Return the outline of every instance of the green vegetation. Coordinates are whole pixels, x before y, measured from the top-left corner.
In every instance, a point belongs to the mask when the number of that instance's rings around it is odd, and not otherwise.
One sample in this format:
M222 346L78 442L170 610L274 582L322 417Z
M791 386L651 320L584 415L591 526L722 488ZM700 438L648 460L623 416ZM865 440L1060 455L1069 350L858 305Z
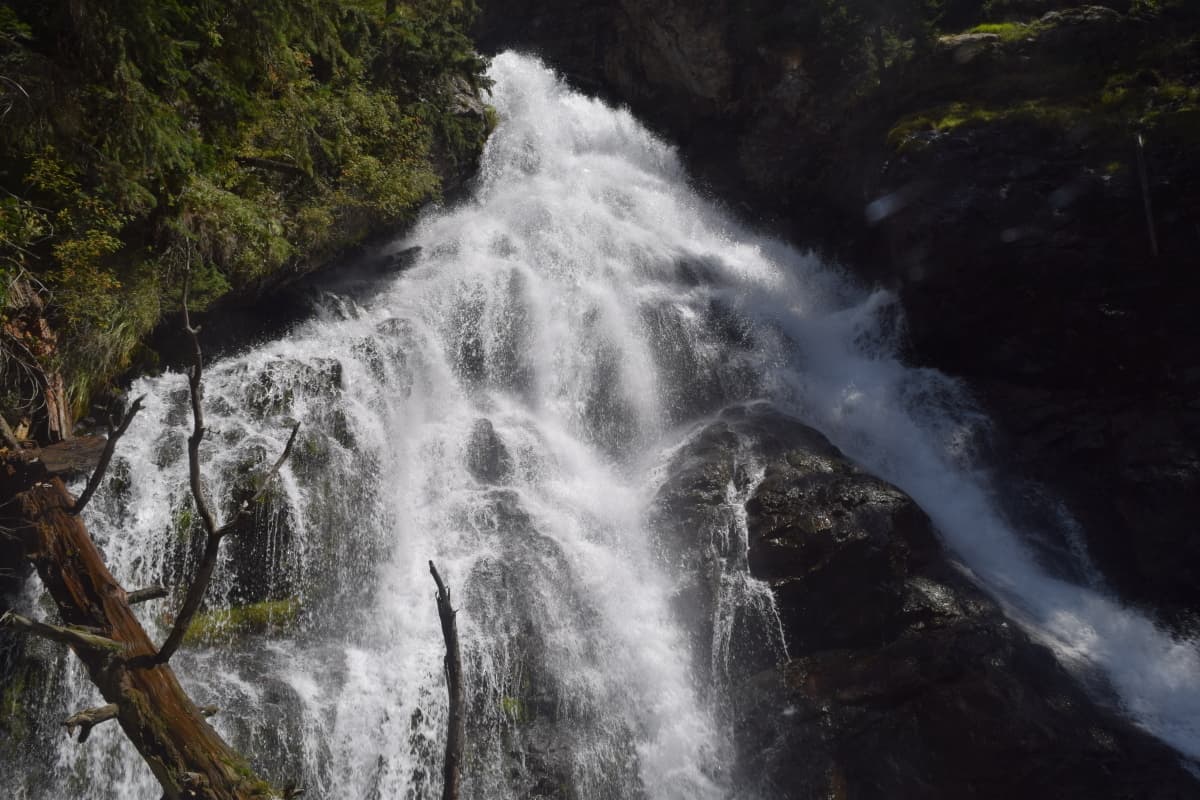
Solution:
M1135 42L1119 50L1119 57L1105 64L1091 63L1056 48L1052 56L1058 60L1037 71L1038 81L1013 80L1001 69L985 80L951 86L946 93L954 98L903 116L888 130L887 145L896 152L914 152L937 138L926 134L945 134L960 129L997 123L1018 122L1073 135L1073 140L1095 152L1097 169L1108 175L1120 171L1113 156L1127 153L1136 134L1158 141L1193 142L1200 136L1200 85L1195 80L1191 55L1198 41L1192 20L1189 27L1172 27L1167 20L1160 24L1175 35L1166 38L1148 32L1145 46ZM1027 38L1049 28L1042 22L1022 23L980 24L969 32L994 32L1006 37ZM1035 57L1047 58L1045 51Z
M1034 36L1042 27L1035 23L1001 22L1003 23L985 23L977 25L967 31L967 33L993 34L999 36L1001 40L1006 42L1017 41Z
M299 617L301 607L297 598L266 601L196 614L183 640L188 644L212 644L231 640L241 636L279 632L294 626Z
M902 119L892 128L887 137L888 145L895 150L904 150L913 146L919 133L923 132L946 133L967 125L984 124L1002 120L1021 120L1046 127L1065 128L1083 119L1087 112L1083 109L1065 104L1058 104L1039 99L1024 101L1001 107L990 107L964 102L957 102L908 116Z
M9 679L0 685L0 729L14 739L22 739L27 737L31 716L25 706L28 692L29 668L26 664L17 667L12 675L5 676Z
M526 704L521 698L512 696L504 696L501 700L501 709L506 718L512 722L517 723L529 722L532 717L527 708Z
M199 307L231 290L245 290L324 261L372 233L408 220L420 205L440 195L442 175L474 160L493 121L487 114L463 111L484 82L485 62L475 54L465 32L475 12L474 0L224 0L9 0L0 3L0 309L4 361L66 376L69 401L79 413L92 395L129 364L140 341L166 310L178 309L185 270L192 276L192 303ZM27 370L5 369L6 397L29 396Z

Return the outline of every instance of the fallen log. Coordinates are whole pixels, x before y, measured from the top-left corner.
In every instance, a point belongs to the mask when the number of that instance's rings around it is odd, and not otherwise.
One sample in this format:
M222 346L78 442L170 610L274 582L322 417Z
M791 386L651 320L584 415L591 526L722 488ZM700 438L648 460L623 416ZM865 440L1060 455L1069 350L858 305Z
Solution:
M199 798L206 800L246 800L279 797L265 780L257 776L246 759L222 740L180 685L170 666L156 662L157 649L132 610L127 594L110 573L81 519L72 513L75 502L60 479L49 474L42 462L29 461L20 454L10 454L0 467L0 525L21 538L25 552L57 606L63 625L48 625L8 614L7 625L69 645L106 701L116 707L116 718L123 731L153 772L168 799Z

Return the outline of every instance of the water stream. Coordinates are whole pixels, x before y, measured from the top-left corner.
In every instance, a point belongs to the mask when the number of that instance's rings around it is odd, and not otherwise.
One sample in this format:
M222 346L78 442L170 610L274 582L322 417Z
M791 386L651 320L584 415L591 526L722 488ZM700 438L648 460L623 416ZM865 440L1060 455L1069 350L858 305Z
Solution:
M1052 575L1001 514L972 450L985 425L951 380L900 363L894 342L902 320L889 294L865 291L817 260L744 229L690 188L674 152L629 115L569 90L534 59L505 53L491 67L501 124L488 147L476 188L459 206L430 212L396 249L421 248L411 268L367 297L330 297L315 317L282 338L212 364L205 378L210 432L204 449L209 492L225 514L282 447L294 420L303 432L262 523L270 535L228 547L212 594L216 608L253 606L255 613L233 621L251 631L230 642L219 632L186 648L174 663L197 702L221 706L214 724L277 782L303 784L312 798L430 798L438 796L445 707L441 638L426 561L435 559L456 597L471 692L471 749L465 788L471 798L527 797L567 786L579 798L701 799L744 796L728 781L732 752L722 694L696 684L684 632L671 613L672 585L650 548L647 511L671 455L703 419L729 404L765 397L821 430L851 457L908 492L930 513L952 551L1011 613L1078 670L1108 684L1129 716L1187 756L1200 757L1200 661L1195 644L1173 639L1102 592ZM88 508L87 521L124 586L179 585L195 562L183 443L189 427L184 376L170 374L137 382L147 407L121 445L113 484ZM158 798L155 782L115 726L109 725L82 747L64 738L36 782L25 773L0 778L0 795L17 798ZM724 577L711 670L718 681L738 607L772 627L769 591L745 574ZM78 710L99 700L77 665L65 657L47 698L48 715ZM161 638L177 598L145 605L146 624Z

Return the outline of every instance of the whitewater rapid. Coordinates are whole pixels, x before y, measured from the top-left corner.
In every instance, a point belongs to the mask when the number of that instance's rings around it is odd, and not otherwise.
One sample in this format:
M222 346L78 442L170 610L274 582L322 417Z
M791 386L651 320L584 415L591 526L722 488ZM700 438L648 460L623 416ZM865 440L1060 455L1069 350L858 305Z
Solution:
M1200 758L1200 660L1195 642L1177 641L1103 592L1052 577L1002 514L972 448L987 427L953 380L900 362L896 339L903 322L890 294L865 290L815 258L747 230L691 189L674 151L624 112L572 91L535 59L504 53L490 69L500 125L488 145L476 185L461 204L428 212L394 251L410 251L414 266L366 298L338 298L288 335L211 364L205 378L210 432L203 451L210 494L226 505L250 468L280 451L294 420L304 431L284 477L264 547L270 570L242 576L228 547L212 594L218 607L266 598L281 604L271 635L191 646L174 663L197 702L223 708L213 723L274 780L306 786L310 797L425 798L438 796L445 717L441 637L426 563L435 559L459 605L473 723L464 790L473 798L513 798L550 773L584 798L742 798L728 778L733 749L720 693L695 683L684 632L671 613L672 584L651 550L647 514L669 458L699 421L730 404L765 398L817 428L857 462L909 493L933 519L952 552L1011 613L1076 671L1102 676L1133 720L1189 757ZM186 381L181 374L139 380L130 395L147 394L145 410L120 446L113 485L88 507L87 521L125 587L178 583L187 570ZM155 781L113 725L82 746L64 740L40 783L8 779L7 796L108 798L157 798ZM76 663L63 658L51 714L94 705L98 699ZM148 603L143 617L161 640L174 600ZM745 574L743 598L763 617L774 613L762 587ZM724 609L715 634L728 642L732 611Z

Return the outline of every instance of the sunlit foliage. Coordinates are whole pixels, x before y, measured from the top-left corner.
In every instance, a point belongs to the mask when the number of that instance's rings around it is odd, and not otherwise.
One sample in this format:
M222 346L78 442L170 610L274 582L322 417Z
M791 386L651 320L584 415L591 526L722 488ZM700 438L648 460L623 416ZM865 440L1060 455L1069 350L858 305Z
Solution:
M6 293L19 276L38 288L46 299L49 322L60 334L55 365L72 379L72 398L77 404L126 366L137 343L168 308L178 307L183 269L191 269L199 304L328 258L376 230L401 223L441 191L440 174L450 165L473 158L486 134L486 119L457 112L462 96L481 87L485 65L465 33L476 9L470 0L10 0L0 3L0 292Z

